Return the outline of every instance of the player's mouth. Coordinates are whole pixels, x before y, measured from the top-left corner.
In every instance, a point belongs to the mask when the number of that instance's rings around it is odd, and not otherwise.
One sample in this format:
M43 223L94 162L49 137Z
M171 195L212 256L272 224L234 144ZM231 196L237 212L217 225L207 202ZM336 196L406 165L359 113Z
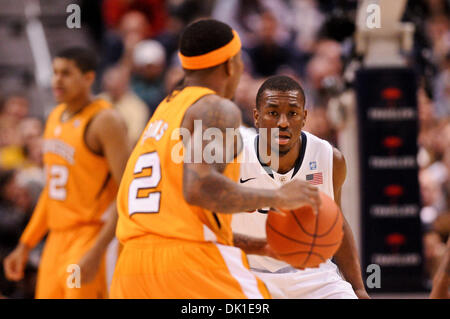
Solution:
M53 87L53 93L55 97L61 97L64 93L65 90L64 89L59 87L55 87L54 89Z
M281 132L276 136L275 137L275 142L279 144L280 145L284 145L288 144L291 138L291 135L289 133L285 132Z

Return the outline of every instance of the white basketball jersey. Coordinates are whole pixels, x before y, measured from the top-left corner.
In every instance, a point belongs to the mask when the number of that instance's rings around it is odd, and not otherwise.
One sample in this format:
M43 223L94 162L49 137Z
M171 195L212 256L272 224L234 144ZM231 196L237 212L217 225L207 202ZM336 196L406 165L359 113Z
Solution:
M298 179L305 180L316 186L323 192L334 199L333 182L333 148L328 142L313 135L303 130L302 135L302 146L300 150L299 156L292 170L285 174L280 174L261 164L258 158L257 151L258 140L259 136L244 136L243 162L240 167L240 182L242 186L267 189L275 189L288 182L292 179ZM268 208L262 208L252 213L245 213L233 214L232 223L233 232L247 235L259 238L266 238L266 233L265 228ZM249 264L252 269L263 270L274 272L291 265L286 263L266 256L248 255ZM334 270L336 265L332 265ZM328 261L324 263L332 263Z

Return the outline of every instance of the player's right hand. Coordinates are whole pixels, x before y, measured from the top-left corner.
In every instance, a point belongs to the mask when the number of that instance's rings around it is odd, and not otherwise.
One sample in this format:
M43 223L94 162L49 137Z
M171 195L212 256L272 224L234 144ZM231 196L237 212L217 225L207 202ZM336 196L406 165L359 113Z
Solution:
M28 254L29 250L24 244L19 243L19 245L5 258L3 263L5 275L8 280L15 281L20 281L24 276L24 271L26 263L28 258Z
M277 190L277 194L278 200L277 208L285 210L289 210L298 208L307 205L311 205L316 213L320 206L321 202L318 188L312 185L305 181L295 179L290 182L282 186Z

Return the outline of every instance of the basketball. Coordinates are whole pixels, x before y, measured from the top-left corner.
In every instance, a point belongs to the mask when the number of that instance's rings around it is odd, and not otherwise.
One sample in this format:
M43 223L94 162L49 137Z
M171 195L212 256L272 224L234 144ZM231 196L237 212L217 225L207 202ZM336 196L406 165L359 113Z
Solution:
M337 204L328 196L320 191L321 205L316 216L311 205L306 206L293 210L285 211L285 217L281 214L269 211L266 223L267 242L278 256L282 260L299 269L316 267L321 263L332 257L338 249L341 243L343 236L343 216Z

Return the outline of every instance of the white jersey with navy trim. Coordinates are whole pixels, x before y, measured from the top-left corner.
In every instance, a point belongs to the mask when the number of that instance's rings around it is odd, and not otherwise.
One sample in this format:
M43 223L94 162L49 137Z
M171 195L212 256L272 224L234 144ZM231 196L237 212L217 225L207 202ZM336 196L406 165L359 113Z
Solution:
M334 199L333 176L333 148L328 142L315 136L303 130L302 135L302 146L297 160L293 169L285 174L278 174L260 163L257 152L257 148L259 136L252 135L244 136L243 160L240 167L240 182L242 186L267 189L276 189L293 179L309 180L323 192ZM316 268L307 268L303 270L299 270L284 262L266 256L248 255L249 264L252 270L264 281L275 298L326 298L330 296L338 298L351 298L355 297L350 285L341 278L337 271L336 265L328 260ZM259 238L266 238L265 227L268 209L263 207L257 211L250 213L233 214L232 223L233 232ZM287 277L294 279L285 281ZM295 281L300 287L292 288L296 286ZM307 289L302 289L306 285ZM279 292L284 289L284 293Z

